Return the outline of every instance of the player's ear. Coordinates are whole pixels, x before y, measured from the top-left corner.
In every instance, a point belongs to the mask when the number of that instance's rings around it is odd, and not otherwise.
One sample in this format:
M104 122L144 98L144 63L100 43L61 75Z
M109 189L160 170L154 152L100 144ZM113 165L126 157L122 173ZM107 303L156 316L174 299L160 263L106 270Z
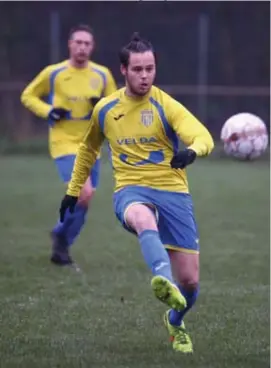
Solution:
M126 76L126 73L127 69L122 63L120 66L120 71L123 76Z
M93 35L91 35L90 46L91 44L91 54L96 48L96 44L95 39Z
M69 39L68 42L68 49L71 50L72 43L72 39Z

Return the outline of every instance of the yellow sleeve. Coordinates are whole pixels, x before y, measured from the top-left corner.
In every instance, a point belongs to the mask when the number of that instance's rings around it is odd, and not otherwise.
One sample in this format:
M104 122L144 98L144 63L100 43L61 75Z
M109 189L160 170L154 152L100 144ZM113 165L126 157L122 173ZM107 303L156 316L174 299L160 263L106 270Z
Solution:
M108 96L113 93L117 90L117 86L112 74L109 69L107 69L106 76L106 83L104 93L105 98L107 96Z
M90 123L83 140L79 145L73 170L71 179L68 186L67 194L72 196L79 197L82 188L86 181L89 176L90 170L94 164L99 153L102 144L104 139L104 136L100 128L98 116L98 111L97 106L94 108Z
M50 74L51 68L47 67L40 72L25 88L21 95L21 101L23 105L31 111L38 116L42 118L47 118L50 110L52 106L45 102L40 98L47 96L50 91Z
M169 110L168 119L170 124L179 137L187 147L195 151L198 156L204 156L210 154L214 147L214 142L212 136L204 125L190 112L182 105L174 99L170 99L169 104Z

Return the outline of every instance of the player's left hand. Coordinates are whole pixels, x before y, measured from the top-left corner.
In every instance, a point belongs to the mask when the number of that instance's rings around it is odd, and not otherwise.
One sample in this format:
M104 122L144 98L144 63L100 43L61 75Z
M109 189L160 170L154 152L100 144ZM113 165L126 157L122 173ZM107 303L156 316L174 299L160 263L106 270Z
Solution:
M56 122L60 121L60 120L64 119L68 116L69 112L68 110L60 107L53 107L50 111L48 115L48 118L53 121Z
M170 163L171 167L175 169L184 169L187 165L192 164L195 160L197 156L195 151L191 149L180 150L176 155L174 155Z
M59 210L60 216L60 222L63 223L65 218L65 214L67 210L70 210L71 213L73 213L77 202L78 201L78 197L71 196L66 194L62 200L61 205Z
M95 107L98 102L99 102L101 98L97 97L92 97L91 99L90 97L90 102L93 108Z

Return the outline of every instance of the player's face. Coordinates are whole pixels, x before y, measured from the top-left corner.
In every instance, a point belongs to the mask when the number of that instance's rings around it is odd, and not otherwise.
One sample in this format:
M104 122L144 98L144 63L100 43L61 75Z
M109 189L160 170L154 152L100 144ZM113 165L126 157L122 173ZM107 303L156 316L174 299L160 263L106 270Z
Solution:
M73 35L71 39L69 40L69 44L70 58L74 60L77 64L82 64L86 62L89 58L94 48L94 39L92 35L87 32L83 31L78 31L73 34Z
M156 72L156 65L154 55L152 51L147 51L142 53L130 53L129 63L127 68L121 65L121 72L125 77L127 86L132 94L140 96L143 96L148 93L151 88L154 81L155 76Z

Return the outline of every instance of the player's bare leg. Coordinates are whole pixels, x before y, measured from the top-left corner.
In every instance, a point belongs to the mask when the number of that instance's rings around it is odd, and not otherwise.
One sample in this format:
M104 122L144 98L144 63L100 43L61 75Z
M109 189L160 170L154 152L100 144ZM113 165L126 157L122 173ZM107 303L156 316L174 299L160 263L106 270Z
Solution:
M69 245L67 237L61 234L57 234L51 231L52 245L52 253L51 260L54 264L62 266L69 265L73 264L73 261L69 253ZM89 205L92 199L95 192L95 188L93 188L90 178L88 178L85 184L82 189L77 205L83 217L86 212L87 212ZM71 235L73 241L80 232L81 227L78 227ZM82 219L79 220L82 222Z
M96 190L97 189L93 188L90 178L88 178L86 182L81 191L78 203L87 208L88 208L89 204L93 197Z
M185 290L192 291L196 290L198 288L199 280L199 253L188 253L172 250L168 251L173 271L174 276L177 281Z
M134 230L137 234L143 256L147 266L151 269L153 276L151 283L152 288L155 295L158 299L175 310L179 311L184 309L186 306L186 301L177 286L174 284L169 257L160 239L157 226L157 221L154 212L146 204L133 203L126 209L125 218L126 224Z
M193 254L170 250L169 253L174 276L182 293L185 297L187 302L187 306L182 312L177 312L172 309L166 312L164 316L164 322L168 330L173 345L173 349L185 353L193 353L193 347L192 342L188 334L183 321L184 316L194 304L196 300L198 292L199 276L199 254Z

